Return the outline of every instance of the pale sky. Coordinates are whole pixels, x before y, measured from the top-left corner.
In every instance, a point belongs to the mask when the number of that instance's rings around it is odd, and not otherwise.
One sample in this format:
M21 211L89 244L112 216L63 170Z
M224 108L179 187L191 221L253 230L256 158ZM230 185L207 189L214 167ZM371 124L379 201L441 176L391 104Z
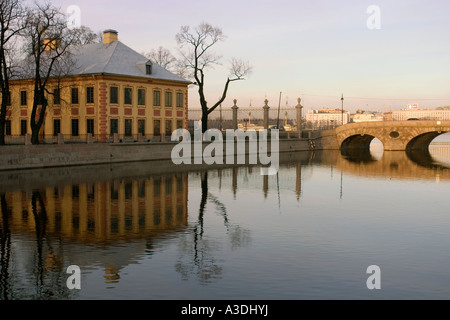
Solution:
M402 109L411 103L417 103L420 108L432 108L450 105L450 1L446 0L315 0L191 0L140 1L136 0L52 0L53 4L65 11L69 5L77 5L81 10L81 24L86 25L96 32L111 28L119 31L119 40L139 52L147 52L160 46L170 49L173 54L177 55L175 36L182 25L196 26L202 22L207 22L222 29L227 39L212 49L223 56L223 67L216 67L207 74L206 92L210 103L217 101L221 93L228 74L228 62L233 57L248 60L253 67L253 72L246 80L232 83L223 107L231 107L237 98L239 107L263 107L266 97L271 107L278 107L280 91L282 94L282 105L296 106L298 96L306 110L327 107L341 108L340 96L344 94L344 108L351 111L358 109L385 111ZM373 11L366 13L371 4L380 8L380 29L368 29L367 20L373 21ZM189 106L194 109L199 107L197 90L194 86L189 92Z

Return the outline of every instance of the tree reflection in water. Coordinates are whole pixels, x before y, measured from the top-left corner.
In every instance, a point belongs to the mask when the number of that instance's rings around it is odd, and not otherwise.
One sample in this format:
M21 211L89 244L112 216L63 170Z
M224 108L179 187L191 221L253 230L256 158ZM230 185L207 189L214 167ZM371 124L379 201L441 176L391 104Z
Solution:
M220 260L215 256L219 251L221 245L218 241L211 239L205 236L205 212L208 202L214 205L217 213L223 218L225 228L230 240L233 249L245 246L250 243L250 231L230 222L225 205L215 196L209 192L208 185L208 171L201 174L201 198L198 218L194 225L184 236L180 238L180 244L181 254L175 268L182 276L182 280L188 280L193 274L201 284L205 284L210 282L214 279L220 278L223 268L220 264Z
M74 294L68 290L65 284L67 276L63 267L62 258L62 245L58 239L51 241L47 234L47 228L48 222L45 201L41 191L33 190L31 197L31 210L34 218L35 226L35 237L34 241L29 242L30 246L26 246L20 247L20 252L14 253L11 244L11 230L10 226L12 210L7 203L7 199L5 194L0 195L2 222L0 230L0 290L0 300L16 300L27 299L40 300L63 299L73 298ZM11 263L13 256L17 258L25 257L25 264L21 266L18 261ZM55 254L54 246L59 248L59 253ZM32 250L33 254L27 255L27 249Z
M31 207L35 221L36 243L36 251L33 265L35 270L33 272L36 276L35 293L35 299L66 299L72 297L73 293L67 289L65 282L68 276L63 268L62 245L57 238L54 244L48 236L47 231L48 219L46 205L43 195L44 191L36 190L32 192ZM55 250L55 247L60 249Z
M35 263L34 265L36 269L34 273L38 276L37 282L37 286L38 292L42 292L42 287L44 286L43 247L46 235L46 231L47 215L45 205L41 195L39 191L33 191L32 196L32 212L34 216L35 220L36 238L36 249Z
M2 216L2 224L0 230L0 288L1 300L10 300L9 294L10 290L9 289L9 265L11 253L11 233L9 225L9 219L10 211L7 205L6 196L3 192L0 196L0 201Z

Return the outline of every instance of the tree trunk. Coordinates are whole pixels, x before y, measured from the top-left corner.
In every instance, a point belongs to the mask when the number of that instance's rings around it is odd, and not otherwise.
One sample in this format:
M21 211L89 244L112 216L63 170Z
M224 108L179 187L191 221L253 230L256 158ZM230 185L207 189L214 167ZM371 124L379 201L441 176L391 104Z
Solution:
M39 135L40 127L36 126L35 125L32 129L31 143L34 145L38 145L40 143L39 139Z
M208 112L203 111L202 114L202 133L205 133L208 129Z
M1 116L2 119L0 119L0 145L5 145L5 121L3 119L3 113Z
M44 96L43 90L38 94L42 96L40 100L42 104L39 110L39 100L34 101L32 113L31 112L30 126L32 131L31 142L34 146L40 143L39 138L39 134L44 122L45 115L47 106L48 103L46 98ZM38 117L38 120L35 119Z
M7 104L6 99L3 98L4 94L3 93L2 98L0 114L0 145L5 145L5 128L6 120Z

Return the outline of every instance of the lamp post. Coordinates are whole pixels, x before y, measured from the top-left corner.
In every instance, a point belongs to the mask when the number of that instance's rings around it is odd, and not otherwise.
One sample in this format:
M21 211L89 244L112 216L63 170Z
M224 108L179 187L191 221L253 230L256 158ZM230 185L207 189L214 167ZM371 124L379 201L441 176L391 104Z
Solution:
M342 118L342 123L340 124L344 125L344 108L343 110L344 98L342 93L341 98L341 102Z
M268 105L268 101L266 98L264 102L265 104L263 108L264 112L264 129L267 130L269 129L269 111L270 107Z
M277 128L279 131L280 125L280 112L281 104L282 92L280 92L279 101L278 109L277 124Z
M303 106L301 104L301 98L298 98L298 103L296 107L297 113L297 129L300 139L302 136L302 110Z

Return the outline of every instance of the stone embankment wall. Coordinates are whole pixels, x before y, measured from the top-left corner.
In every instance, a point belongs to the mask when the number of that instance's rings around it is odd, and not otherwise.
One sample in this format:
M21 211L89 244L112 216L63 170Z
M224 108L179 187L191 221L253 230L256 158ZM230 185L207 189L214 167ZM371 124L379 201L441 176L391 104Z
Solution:
M171 160L171 153L176 144L173 141L168 143L134 143L112 144L65 144L43 145L26 145L4 146L0 146L0 170L11 170L76 166L101 164L161 160ZM311 139L292 139L279 141L280 153L329 149L334 149L334 142L332 134L328 136L321 137L311 137ZM208 144L204 143L203 148Z

